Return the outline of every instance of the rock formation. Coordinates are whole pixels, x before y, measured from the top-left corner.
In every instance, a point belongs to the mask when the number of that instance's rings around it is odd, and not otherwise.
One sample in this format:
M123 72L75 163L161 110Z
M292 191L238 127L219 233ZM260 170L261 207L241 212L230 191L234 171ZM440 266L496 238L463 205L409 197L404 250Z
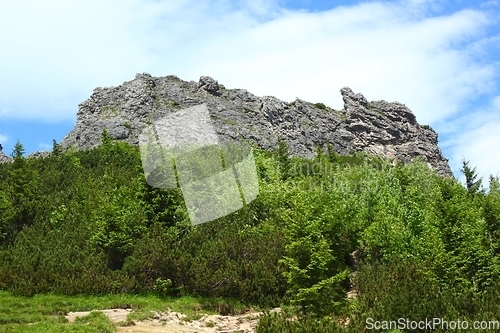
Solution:
M419 125L413 113L404 105L396 102L376 101L368 102L363 95L354 93L350 88L342 88L340 92L344 101L344 110L334 110L320 103L315 104L298 99L289 103L270 96L258 97L243 89L227 89L212 78L204 76L197 82L186 82L175 76L153 77L148 74L137 74L136 78L117 87L97 88L88 100L80 104L75 127L61 142L61 148L89 149L100 144L102 131L106 127L109 136L133 144L138 144L138 135L145 126L169 113L192 106L206 103L218 136L224 139L247 140L264 149L276 149L280 139L287 143L291 154L309 158L314 156L318 146L332 145L339 154L346 154L352 151L361 151L404 161L419 156L441 175L452 175L451 169L437 145L437 133L427 126Z
M26 158L33 158L37 159L40 158L44 158L50 156L50 152L44 151L36 151L27 155ZM5 152L0 151L0 164L3 163L9 163L13 161L13 159L9 156L4 153Z
M0 151L0 163L8 163L12 161L13 160L2 151Z
M49 156L50 156L50 152L44 151L35 151L26 156L26 158L35 158L33 159L45 158Z

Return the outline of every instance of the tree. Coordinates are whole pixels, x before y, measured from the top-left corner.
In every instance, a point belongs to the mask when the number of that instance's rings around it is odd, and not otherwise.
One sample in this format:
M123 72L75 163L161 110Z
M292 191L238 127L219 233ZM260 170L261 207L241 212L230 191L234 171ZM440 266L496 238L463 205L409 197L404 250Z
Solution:
M6 211L1 213L1 222L4 235L4 240L11 242L14 240L15 236L24 226L33 224L36 213L36 208L38 197L39 183L38 174L32 164L27 160L23 158L24 147L18 140L14 146L11 156L15 159L7 170L7 176L6 181L2 183L2 190L4 198L10 203L6 206L2 207Z
M348 283L348 268L344 261L345 256L349 251L349 238L344 236L348 233L341 213L337 215L340 210L330 210L330 198L318 192L297 190L291 199L293 207L283 211L280 217L285 223L285 227L283 231L286 241L284 257L279 261L284 269L283 275L287 279L289 296L292 304L301 307L302 313L320 317L337 313L345 303L346 291Z
M485 197L483 201L483 214L491 241L494 242L496 250L495 251L500 254L500 182L498 176L494 176L490 175L489 184L489 192Z
M11 157L16 159L17 158L22 158L22 157L25 152L24 147L20 142L19 139L14 146L11 156Z
M482 177L478 179L478 176L476 171L476 167L472 168L468 165L470 161L465 161L465 158L462 163L462 168L459 170L465 175L466 181L466 187L469 194L475 194L481 191L482 191Z
M53 145L52 154L56 156L61 154L62 152L62 150L60 146L56 141L57 140L53 139Z
M278 161L280 165L279 165L282 178L284 180L288 179L290 175L289 175L291 168L291 163L289 155L289 150L288 146L286 142L280 139L277 151Z
M490 175L489 180L489 189L490 193L493 192L500 192L500 180L498 176L496 176Z
M108 261L108 267L113 270L121 269L126 258L132 251L135 239L145 232L144 215L139 203L132 194L136 182L131 179L132 188L127 188L123 186L108 193L103 191L98 198L96 210L91 213L93 224L93 234L90 239L91 244L101 249L106 253Z

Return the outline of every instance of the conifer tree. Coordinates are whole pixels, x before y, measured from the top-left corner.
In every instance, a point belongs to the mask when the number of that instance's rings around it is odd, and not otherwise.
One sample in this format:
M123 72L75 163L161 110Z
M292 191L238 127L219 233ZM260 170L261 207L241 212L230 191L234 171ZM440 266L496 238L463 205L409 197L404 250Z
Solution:
M469 194L474 194L479 192L482 191L482 177L478 179L478 176L476 171L476 167L473 168L469 166L470 161L465 161L465 158L462 163L462 168L459 170L465 175L466 181L466 187L467 189Z

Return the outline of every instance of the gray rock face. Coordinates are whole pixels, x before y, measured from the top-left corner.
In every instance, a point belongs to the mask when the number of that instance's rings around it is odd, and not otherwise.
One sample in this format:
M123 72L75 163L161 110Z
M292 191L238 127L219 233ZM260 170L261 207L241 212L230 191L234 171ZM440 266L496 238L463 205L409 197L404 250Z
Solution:
M46 151L36 151L32 153L31 153L25 157L27 158L35 158L33 159L45 158L51 155L50 154L50 153Z
M80 105L75 127L61 142L61 148L87 149L100 145L103 127L107 129L109 136L133 144L138 144L139 133L148 124L168 114L188 107L206 103L217 134L222 139L247 140L266 150L276 149L280 139L287 143L292 155L310 158L314 156L317 146L332 145L339 154L346 154L352 151L361 151L407 162L418 155L440 174L452 176L451 170L437 145L437 133L428 127L419 125L413 113L404 105L396 102L376 101L368 102L362 94L356 94L348 87L340 89L344 103L344 110L335 110L320 104L315 104L298 99L289 103L270 96L258 97L243 89L226 89L212 78L203 75L198 82L186 82L175 76L153 77L148 74L137 74L136 78L117 87L95 89L91 97Z
M13 160L11 158L2 151L0 151L0 163L9 163Z
M33 158L37 159L40 158L44 158L50 156L50 153L46 151L36 151L26 156L26 158ZM4 152L0 151L0 164L3 163L9 163L13 161L13 159L5 154Z

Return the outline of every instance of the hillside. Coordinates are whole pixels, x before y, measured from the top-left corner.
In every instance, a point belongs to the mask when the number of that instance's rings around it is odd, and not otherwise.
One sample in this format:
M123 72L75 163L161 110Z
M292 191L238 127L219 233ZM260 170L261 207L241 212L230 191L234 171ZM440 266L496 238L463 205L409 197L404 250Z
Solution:
M143 176L139 148L102 135L103 145L93 149L62 152L59 148L51 155L39 158L22 158L22 146L12 163L0 164L0 289L19 295L50 293L67 295L150 294L172 298L191 296L208 298L225 305L219 310L227 312L235 300L253 307L270 308L281 306L283 314L261 317L256 332L361 332L369 318L437 318L472 320L496 319L500 314L500 189L498 179L492 178L488 195L475 186L467 189L451 177L442 177L418 160L406 165L359 153L342 156L334 152L322 153L312 159L290 158L284 145L272 153L256 149L254 155L259 181L259 196L242 209L213 221L191 227L180 189L161 189L150 187ZM26 322L0 309L0 330L21 327ZM314 172L319 165L329 172ZM300 319L291 323L287 318L295 316ZM90 309L77 307L71 311L85 311Z
M98 89L80 108L75 129L50 153L36 153L25 157L22 143L16 143L12 158L0 155L7 163L0 163L0 305L0 332L36 332L41 327L52 327L52 331L115 332L117 327L98 312L70 325L65 319L69 312L122 308L136 313L125 324L132 325L134 320L160 320L170 313L166 304L191 302L189 317L199 324L205 310L216 311L222 316L205 324L222 327L227 314L240 315L242 309L265 313L252 321L256 333L362 332L380 327L381 321L402 319L413 323L432 318L488 325L487 333L500 331L500 309L500 179L490 176L488 192L484 190L473 168L465 162L466 188L450 175L449 169L435 142L437 136L431 129L419 125L409 110L399 103L370 102L346 88L342 89L345 105L343 112L300 101L287 104L270 97L256 97L242 90L229 91L205 76L199 83L142 75L118 88ZM240 208L193 226L183 186L162 188L151 185L144 173L142 152L136 143L140 129L163 115L205 102L220 138L249 139L256 147L249 152L259 192ZM239 178L238 194L245 194L240 175L229 158L217 151L215 157L228 176ZM219 197L201 187L199 191L215 202L203 208L213 210ZM432 331L401 325L391 332ZM448 326L433 326L433 332L449 332ZM178 158L175 163L179 185L181 177ZM278 306L281 311L265 312ZM323 126L336 128L332 133Z

